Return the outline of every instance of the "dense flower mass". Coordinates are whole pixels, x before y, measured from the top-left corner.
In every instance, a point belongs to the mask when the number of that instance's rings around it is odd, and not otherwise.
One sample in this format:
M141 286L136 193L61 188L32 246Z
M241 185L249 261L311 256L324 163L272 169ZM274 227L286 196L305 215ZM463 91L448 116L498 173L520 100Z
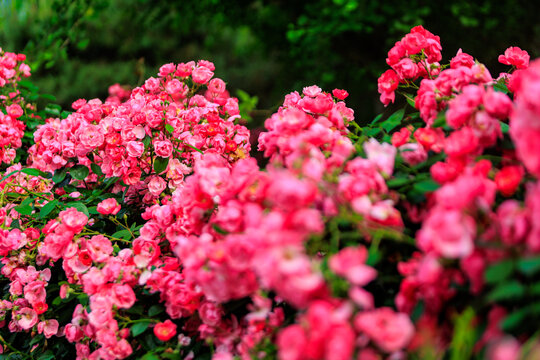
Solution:
M13 356L75 359L249 359L318 360L441 358L536 359L540 354L537 332L540 277L540 108L537 102L540 79L540 64L519 48L509 47L498 60L512 68L494 79L486 67L460 49L448 64L443 64L440 38L418 25L388 52L388 69L378 80L380 99L387 106L400 94L408 98L405 107L379 117L362 128L345 102L349 94L341 88L328 92L315 85L287 94L281 107L267 119L257 142L266 166L251 157L250 133L240 118L240 102L229 94L225 81L214 76L215 65L207 60L164 65L139 88L111 85L107 100L76 100L72 112L59 112L26 134L34 143L22 143L26 121L39 118L17 89L22 77L31 75L23 54L1 53L0 64L2 148L3 173L0 182L0 282L5 290L0 301L0 351Z

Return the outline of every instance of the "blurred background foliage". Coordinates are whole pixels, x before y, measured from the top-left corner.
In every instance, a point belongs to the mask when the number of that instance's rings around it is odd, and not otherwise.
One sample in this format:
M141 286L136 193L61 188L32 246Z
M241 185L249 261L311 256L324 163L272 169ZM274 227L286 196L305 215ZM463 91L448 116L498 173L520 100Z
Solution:
M496 77L504 68L497 63L497 57L509 46L518 46L530 52L532 59L540 54L540 24L537 19L540 12L540 3L533 1L507 0L406 1L396 0L375 1L367 0L181 0L175 1L137 0L0 0L0 46L6 50L26 53L33 70L32 79L42 92L54 94L60 104L66 108L77 98L106 98L108 86L114 83L139 85L164 63L203 59L212 60L216 65L216 75L224 79L232 93L253 108L255 95L259 99L255 116L262 120L278 107L286 93L315 83L326 89L345 88L351 95L347 103L355 109L359 123L368 122L381 107L376 88L378 75L386 68L385 60L388 49L414 26L420 24L441 37L444 60L449 60L460 47L488 66Z

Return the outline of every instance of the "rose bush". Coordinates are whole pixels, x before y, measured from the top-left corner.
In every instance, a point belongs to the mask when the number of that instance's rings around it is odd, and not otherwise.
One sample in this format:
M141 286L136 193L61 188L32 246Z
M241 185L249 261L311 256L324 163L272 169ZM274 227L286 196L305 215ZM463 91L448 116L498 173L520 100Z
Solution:
M214 77L215 66L209 61L162 65L157 75L135 89L111 86L108 100L76 100L70 113L50 106L40 113L32 102L40 95L22 77L31 75L22 55L2 53L2 125L7 129L2 150L5 169L0 180L0 243L2 295L0 302L0 356L11 359L254 359L364 359L449 358L534 359L540 355L536 322L540 319L540 186L540 110L537 101L540 78L540 62L529 63L528 53L512 46L498 60L512 69L494 79L486 67L460 49L447 65L443 64L440 38L418 25L388 52L389 69L378 79L382 103L399 109L377 117L363 128L354 122L354 111L346 106L347 91L336 89L329 93L314 85L286 95L282 105L266 122L257 145L268 161L262 168L251 154L250 132L241 121L238 100L229 96L225 81ZM30 124L25 136L24 121Z

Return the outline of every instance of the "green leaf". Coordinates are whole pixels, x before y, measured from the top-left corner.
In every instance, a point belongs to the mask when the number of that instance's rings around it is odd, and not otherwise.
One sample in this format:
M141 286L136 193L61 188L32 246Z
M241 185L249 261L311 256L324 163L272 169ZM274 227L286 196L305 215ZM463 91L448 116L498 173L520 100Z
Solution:
M218 233L222 235L227 235L229 232L223 229L219 226L216 224L214 224L212 225L214 230Z
M151 140L151 139L152 138L147 135L142 141L145 147L146 150L150 144Z
M422 193L431 192L435 191L436 190L440 187L440 185L434 181L430 179L426 179L428 180L423 180L414 184L413 187L416 190Z
M31 346L45 339L45 337L41 334L39 334L35 336L29 343L30 347Z
M511 299L515 299L523 297L525 293L525 289L524 285L515 280L505 282L495 287L488 295L487 299L490 301L495 302L507 300Z
M500 122L501 129L503 134L505 134L509 132L509 124L508 124L504 122Z
M373 121L372 120L371 125L375 124L376 123L382 118L383 114L378 114L380 115L377 115Z
M534 318L540 314L540 303L534 303L523 307L519 308L505 317L501 324L502 330L508 331L522 329L524 324L530 322L530 318Z
M53 182L57 184L63 181L65 178L67 174L67 172L65 168L63 168L55 171L52 178Z
M166 170L167 166L168 166L169 158L156 157L154 160L154 162L153 166L156 173L159 174Z
M42 207L39 213L39 218L43 218L50 214L53 209L54 211L54 209L58 203L59 202L55 199L51 201L50 201Z
M540 271L540 256L534 256L536 257L524 258L519 260L517 264L517 267L520 272L528 276L533 275L538 272Z
M54 354L50 351L47 351L47 352L38 357L37 360L49 360L54 359L56 358Z
M97 164L93 163L90 166L93 173L99 176L100 176L104 175L101 169Z
M492 284L505 280L513 273L514 269L514 262L511 258L510 260L505 260L490 266L487 268L484 274L485 280L487 283Z
M88 217L90 218L90 216L87 206L80 202L70 202L65 205L65 208L74 208L79 211L83 213Z
M40 94L40 97L43 99L54 102L55 100L56 102L56 97L54 95L48 94Z
M60 116L61 108L59 105L54 104L50 104L46 106L45 111L49 116Z
M369 128L364 131L365 135L369 137L374 137L380 133L381 133L382 129L380 128Z
M438 115L433 123L432 127L435 128L437 128L442 127L446 125L446 119L444 111L438 114Z
M14 171L9 173L5 175L4 176L0 181L1 182L2 182L11 176L20 172L20 170L16 170Z
M409 183L412 180L402 177L400 178L394 178L387 181L387 186L390 188L398 188L404 185Z
M516 329L520 327L525 319L529 316L530 310L526 308L522 308L507 315L501 323L502 330L506 331L510 331Z
M151 322L145 321L141 321L143 322L138 322L133 325L130 330L133 336L137 336L145 332L148 327L150 323Z
M412 98L408 96L405 96L407 101L407 102L411 107L416 108L415 105L415 99Z
M31 168L26 168L21 170L22 173L32 176L40 176L46 178L50 177L50 175L48 173L41 171L37 169Z
M160 357L152 353L148 352L140 359L143 360L160 360Z
M163 308L161 305L157 305L157 304L151 306L148 311L148 316L153 317L154 317L159 314L163 312Z
M86 306L89 304L89 298L87 294L84 293L77 296L77 299L81 305Z
M509 91L505 83L504 82L501 82L497 83L493 86L494 90L507 94Z
M167 125L166 123L165 128L170 134L173 134L174 130L174 127L172 125L168 124Z
M118 231L113 234L112 233L112 237L125 239L125 240L129 240L131 238L131 234L127 229L123 229L123 230Z
M202 154L203 154L203 151L192 145L187 143L184 144L196 151Z
M405 109L400 109L391 115L383 122L381 126L388 132L390 131L399 125L404 117Z
M22 206L18 205L20 206L15 207L15 209L19 214L24 215L31 215L33 210L31 206Z
M74 179L79 180L84 180L89 174L89 168L84 165L77 165L69 169L69 172Z
M470 307L469 307L455 319L454 332L450 346L450 359L453 360L469 359L471 357L475 343L475 326L473 322L475 317L475 311Z
M33 210L33 207L30 205L35 199L36 198L28 197L23 201L22 200L21 204L15 207L15 210L21 214L22 215L31 215Z

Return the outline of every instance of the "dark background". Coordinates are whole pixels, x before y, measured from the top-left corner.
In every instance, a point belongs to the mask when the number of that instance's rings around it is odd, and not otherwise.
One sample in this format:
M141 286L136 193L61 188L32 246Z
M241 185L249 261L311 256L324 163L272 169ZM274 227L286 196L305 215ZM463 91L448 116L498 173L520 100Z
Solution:
M533 59L540 54L540 2L508 0L488 1L436 1L298 0L248 1L189 0L167 1L141 0L0 0L0 46L7 51L25 52L33 69L32 79L43 93L55 94L58 103L67 108L78 98L106 97L108 86L114 83L139 85L148 77L156 74L163 63L205 59L216 63L216 75L224 79L236 97L238 88L259 99L255 118L263 119L278 107L287 93L315 83L329 91L336 87L347 89L351 95L347 103L355 110L357 119L361 123L371 120L383 107L378 103L377 76L386 69L385 59L388 49L414 26L421 24L440 37L443 48L443 61L450 59L460 47L488 66L494 77L507 68L497 63L497 58L508 46L518 46L528 51Z

